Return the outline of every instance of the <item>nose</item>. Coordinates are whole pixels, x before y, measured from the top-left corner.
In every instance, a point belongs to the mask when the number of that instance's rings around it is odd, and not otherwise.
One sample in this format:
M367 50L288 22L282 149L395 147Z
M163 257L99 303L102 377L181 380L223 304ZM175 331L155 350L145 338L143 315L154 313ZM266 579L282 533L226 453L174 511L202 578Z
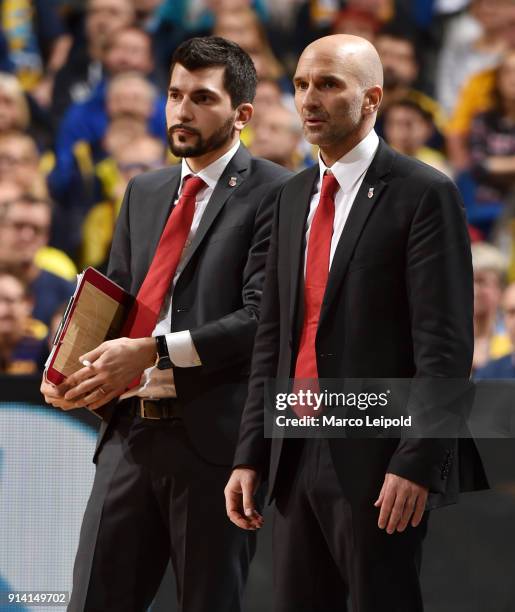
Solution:
M36 236L36 231L34 227L28 224L24 225L20 232L19 237L23 244L28 244L33 242Z
M192 107L191 102L185 95L177 106L177 115L178 119L181 123L191 121L193 118Z
M302 107L307 110L313 110L319 108L320 102L316 88L315 88L311 82L306 89L302 93Z

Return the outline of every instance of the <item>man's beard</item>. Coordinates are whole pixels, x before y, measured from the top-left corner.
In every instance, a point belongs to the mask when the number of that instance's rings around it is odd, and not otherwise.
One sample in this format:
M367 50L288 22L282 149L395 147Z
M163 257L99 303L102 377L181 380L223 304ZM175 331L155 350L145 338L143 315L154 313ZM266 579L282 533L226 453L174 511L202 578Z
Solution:
M234 120L231 116L225 123L212 134L208 138L204 139L199 131L186 125L180 124L175 124L168 129L168 138L170 150L175 157L198 157L223 147L227 142L231 140L234 134ZM173 132L178 128L182 128L197 136L197 140L196 144L189 145L180 143L178 145L174 140Z

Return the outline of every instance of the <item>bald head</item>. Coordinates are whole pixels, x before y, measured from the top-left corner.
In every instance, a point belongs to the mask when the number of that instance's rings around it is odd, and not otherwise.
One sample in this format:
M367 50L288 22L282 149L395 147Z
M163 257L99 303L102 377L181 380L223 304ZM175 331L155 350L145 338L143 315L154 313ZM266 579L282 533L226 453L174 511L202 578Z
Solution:
M358 36L343 34L338 34L321 38L308 45L301 55L299 62L325 58L330 62L341 68L342 74L350 74L355 77L363 88L383 85L383 71L380 58L374 46L367 40Z
M364 38L351 35L338 34L318 39L309 45L303 52L299 60L294 78L296 108L302 120L305 138L311 143L319 146L325 163L329 165L338 159L364 139L373 128L382 98L382 85L383 81L381 61L373 45Z

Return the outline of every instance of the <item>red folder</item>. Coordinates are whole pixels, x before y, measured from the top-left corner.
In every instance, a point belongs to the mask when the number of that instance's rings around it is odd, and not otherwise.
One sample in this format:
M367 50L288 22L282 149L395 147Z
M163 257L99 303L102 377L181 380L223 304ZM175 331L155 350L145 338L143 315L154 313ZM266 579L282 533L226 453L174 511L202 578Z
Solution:
M79 276L76 289L68 304L53 341L53 347L46 364L46 378L56 385L62 383L66 377L83 367L77 357L92 350L104 341L118 337L134 298L121 287L93 268L89 267Z

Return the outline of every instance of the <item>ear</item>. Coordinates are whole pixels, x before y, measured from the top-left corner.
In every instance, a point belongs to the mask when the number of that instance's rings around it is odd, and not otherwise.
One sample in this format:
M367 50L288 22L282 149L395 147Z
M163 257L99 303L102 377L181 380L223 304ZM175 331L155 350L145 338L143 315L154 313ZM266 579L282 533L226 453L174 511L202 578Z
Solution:
M363 110L364 114L368 115L377 112L383 97L383 92L382 88L378 85L366 89L363 104Z
M234 125L237 130L242 131L244 128L250 121L253 115L253 108L252 104L248 103L242 103L237 107L236 112L236 119Z

